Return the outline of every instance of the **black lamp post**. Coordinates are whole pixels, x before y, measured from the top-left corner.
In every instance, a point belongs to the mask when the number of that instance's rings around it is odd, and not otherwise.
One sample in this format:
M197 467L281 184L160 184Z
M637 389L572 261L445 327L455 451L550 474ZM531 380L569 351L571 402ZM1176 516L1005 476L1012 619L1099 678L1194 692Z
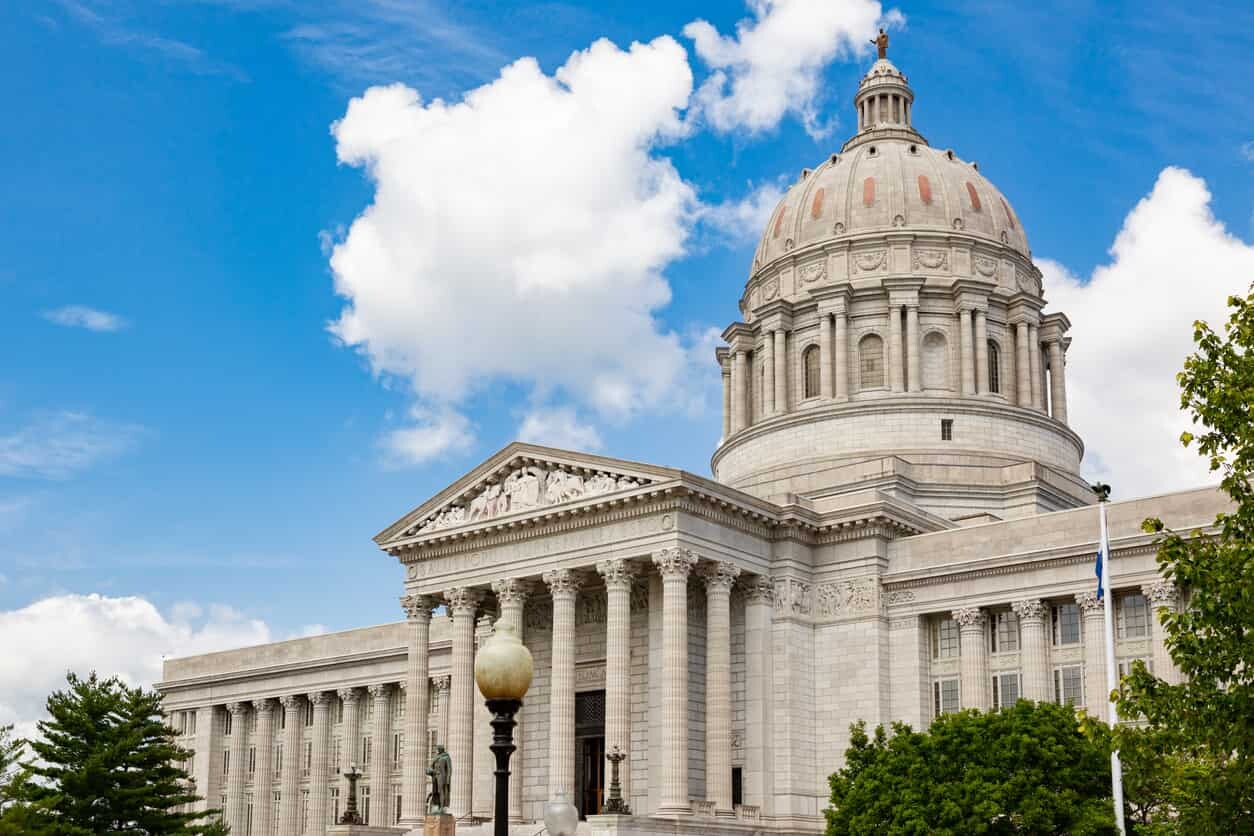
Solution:
M344 776L349 782L348 796L345 810L338 823L348 825L359 825L364 824L357 810L357 803L356 784L362 775L354 762Z
M509 820L509 760L516 748L513 739L513 731L516 725L515 717L532 680L533 666L531 654L522 643L516 629L510 624L498 624L493 634L478 651L475 662L475 678L488 709L492 714L493 741L489 747L496 757L495 781L494 836L508 836Z

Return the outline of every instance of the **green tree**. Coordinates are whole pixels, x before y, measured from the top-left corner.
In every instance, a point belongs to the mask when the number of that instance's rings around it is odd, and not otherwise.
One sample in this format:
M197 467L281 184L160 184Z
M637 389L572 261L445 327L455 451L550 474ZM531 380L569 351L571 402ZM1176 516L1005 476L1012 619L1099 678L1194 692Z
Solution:
M869 737L863 723L854 724L845 768L830 777L831 805L826 812L828 836L843 834L964 834L1031 833L1106 834L1114 831L1109 764L1109 742L1105 727L1100 722L1085 730L1071 707L1021 701L1012 707L989 713L966 711L940 716L926 732L917 732L903 724L894 724L890 735L882 725Z
M1146 530L1162 532L1157 555L1161 573L1188 594L1187 606L1178 612L1160 610L1166 645L1185 681L1171 686L1138 664L1122 685L1119 702L1121 714L1145 718L1147 730L1119 730L1119 747L1151 746L1169 761L1170 791L1158 821L1183 833L1254 833L1254 772L1250 760L1254 742L1254 290L1246 297L1230 297L1230 316L1220 335L1203 322L1194 323L1195 353L1187 358L1179 378L1182 408L1190 412L1196 431L1183 433L1181 442L1208 458L1211 470L1222 475L1221 486L1232 506L1215 520L1216 534L1207 537L1167 530L1159 519L1146 520ZM1136 735L1154 735L1148 745Z
M176 745L173 730L164 724L159 693L127 686L117 678L101 679L94 673L84 679L72 673L67 676L68 687L49 696L46 707L49 718L38 723L40 739L29 742L34 758L24 764L24 775L14 784L17 801L0 819L0 833L111 834L199 834L223 832L217 822L206 822L212 812L179 812L181 807L199 799L186 788L187 774L180 764L191 754Z
M19 760L25 744L23 740L13 736L13 725L0 726L0 814L11 804L13 797L13 787L19 772Z

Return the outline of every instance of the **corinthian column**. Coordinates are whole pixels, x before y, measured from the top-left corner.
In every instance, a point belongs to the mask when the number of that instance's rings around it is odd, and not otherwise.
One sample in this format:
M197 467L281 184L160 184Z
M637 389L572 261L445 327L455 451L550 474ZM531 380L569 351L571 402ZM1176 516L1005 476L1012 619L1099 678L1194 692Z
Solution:
M475 616L481 596L477 590L464 587L444 592L452 620L452 671L449 740L447 749L452 763L452 785L450 789L450 806L452 815L459 819L469 815L472 809L473 765L473 731L474 699L476 688L473 677Z
M988 343L986 316L985 311L977 309L974 313L975 335L976 387L976 393L985 393L989 392ZM999 367L998 372L1000 381L1001 370Z
M823 313L819 318L820 334L819 342L820 350L820 397L824 400L830 400L832 396L833 379L832 358L832 320L829 314Z
M342 739L341 746L346 759L342 766L342 772L347 772L349 766L353 764L360 764L360 749L361 743L360 722L361 718L360 709L361 692L354 688L346 688L338 690L337 695L344 704L342 728Z
M734 433L744 429L749 424L748 399L748 366L746 352L740 349L736 349L734 356L733 375L732 379L733 389L733 411L732 432Z
M233 830L242 832L244 828L244 813L245 809L244 786L246 771L244 762L247 750L247 714L248 702L231 702L226 707L231 719L231 734L228 752L228 769L226 777L226 821Z
M661 800L656 811L658 815L685 815L691 813L688 786L687 756L688 752L688 666L687 579L698 559L689 549L670 547L654 553L652 558L662 578L663 586L663 658L662 699L664 740L661 755Z
M272 803L271 798L273 777L274 719L274 702L268 699L253 700L252 706L257 717L256 734L256 760L254 774L254 801L253 832L259 834L272 834Z
M301 716L302 702L298 695L288 695L280 698L284 716L283 743L283 758L281 776L280 820L278 832L280 836L296 836L299 832L300 794L299 790L301 753L301 736L303 721Z
M330 728L330 693L320 691L308 694L308 700L313 706L313 715L311 765L309 780L309 826L305 832L320 836L324 835L327 827Z
M1160 620L1163 610L1175 611L1177 596L1176 589L1173 582L1162 580L1142 586L1142 593L1148 599L1152 614L1151 620L1152 638L1152 656L1155 676L1170 684L1178 684L1181 679L1180 672L1175 665L1165 644L1165 630Z
M1056 420L1067 424L1067 413L1064 352L1061 340L1054 340L1049 343L1050 392L1052 417Z
M912 392L922 391L921 368L920 356L921 352L921 346L919 330L919 311L917 305L912 304L907 307L906 336L908 375L907 389Z
M789 385L787 343L787 331L780 329L774 333L775 343L775 412L780 415L789 411L788 397Z
M842 310L835 314L834 320L835 328L834 338L835 346L834 356L835 370L835 396L838 401L845 401L849 398L848 375L848 356L850 350L846 311Z
M1025 407L1031 407L1032 403L1031 378L1031 370L1029 352L1029 345L1028 322L1023 321L1016 323L1016 404Z
M503 624L512 625L520 639L525 641L524 630L524 610L530 587L527 582L517 579L504 579L493 582L493 589L496 594L500 610L499 622ZM516 715L515 742L516 748L512 760L513 765L509 779L509 817L511 822L522 822L522 817L523 735L522 726L522 711Z
M557 569L544 574L543 579L552 594L552 639L550 697L549 797L559 792L574 794L575 724L575 653L574 644L576 595L579 585L577 577L568 569Z
M1097 599L1095 592L1089 591L1075 596L1082 613L1084 640L1084 661L1085 683L1084 705L1089 714L1098 718L1105 718L1108 710L1108 693L1105 666L1105 639L1103 601ZM1107 598L1112 591L1107 590Z
M762 411L764 416L774 415L776 411L775 394L775 376L776 372L774 332L768 331L764 333L763 354L763 372Z
M1042 388L1041 355L1038 326L1034 324L1028 324L1028 350L1031 396L1031 404L1034 409L1044 410L1044 405Z
M706 798L714 802L716 816L734 816L732 801L731 728L730 590L741 570L733 564L721 562L706 567L704 574L707 596L706 711Z
M988 659L987 618L979 608L963 608L953 611L952 616L959 626L960 640L960 665L961 703L964 708L974 708L985 712L989 707L990 677Z
M597 572L604 578L607 594L606 661L606 704L605 747L607 753L618 746L631 757L638 757L641 753L631 752L630 685L630 597L634 574L631 565L623 559L612 559L596 563ZM620 784L623 798L630 799L630 767L620 772ZM605 774L610 774L611 766L606 760Z
M406 595L400 599L407 621L407 649L405 735L402 769L402 816L399 824L416 827L425 819L425 759L423 755L428 735L428 718L429 638L432 610L436 603L432 596Z
M969 396L975 394L975 386L974 361L972 339L972 312L970 308L962 308L959 313L960 372L961 391L964 396Z
M1049 701L1049 680L1048 659L1049 639L1045 624L1047 609L1042 601L1034 599L1013 602L1012 608L1018 618L1020 627L1023 682L1023 697L1039 702Z
M380 803L372 803L368 824L379 826L385 826L387 817L386 791L390 765L389 751L390 725L390 683L381 683L368 686L367 690L372 702L371 754L368 772L371 784Z
M889 380L891 391L896 392L902 392L905 388L903 378L904 369L902 356L903 350L902 324L900 306L890 305L888 312L889 358Z

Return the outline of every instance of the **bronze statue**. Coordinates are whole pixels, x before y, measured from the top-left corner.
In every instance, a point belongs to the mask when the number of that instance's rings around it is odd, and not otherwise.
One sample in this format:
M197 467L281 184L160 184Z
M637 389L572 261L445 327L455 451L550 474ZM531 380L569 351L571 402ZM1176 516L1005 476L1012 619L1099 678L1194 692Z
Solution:
M881 28L877 37L869 42L877 46L878 54L878 59L886 59L887 55L887 50L889 43L889 38L885 30Z
M440 815L448 813L450 798L451 770L451 758L442 745L437 745L435 755L425 773L432 778L432 784L431 791L428 797L428 812L432 815Z

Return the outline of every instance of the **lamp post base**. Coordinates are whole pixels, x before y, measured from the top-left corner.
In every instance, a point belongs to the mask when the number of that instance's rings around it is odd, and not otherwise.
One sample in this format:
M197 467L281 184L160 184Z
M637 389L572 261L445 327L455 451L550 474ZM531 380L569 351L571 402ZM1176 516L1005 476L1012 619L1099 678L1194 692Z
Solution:
M493 820L494 824L493 836L509 836L509 760L516 748L513 739L513 731L516 725L515 717L522 704L522 700L504 699L491 699L486 701L486 706L493 716L491 723L493 730L493 740L489 748L494 754L496 759L495 780L495 800Z

